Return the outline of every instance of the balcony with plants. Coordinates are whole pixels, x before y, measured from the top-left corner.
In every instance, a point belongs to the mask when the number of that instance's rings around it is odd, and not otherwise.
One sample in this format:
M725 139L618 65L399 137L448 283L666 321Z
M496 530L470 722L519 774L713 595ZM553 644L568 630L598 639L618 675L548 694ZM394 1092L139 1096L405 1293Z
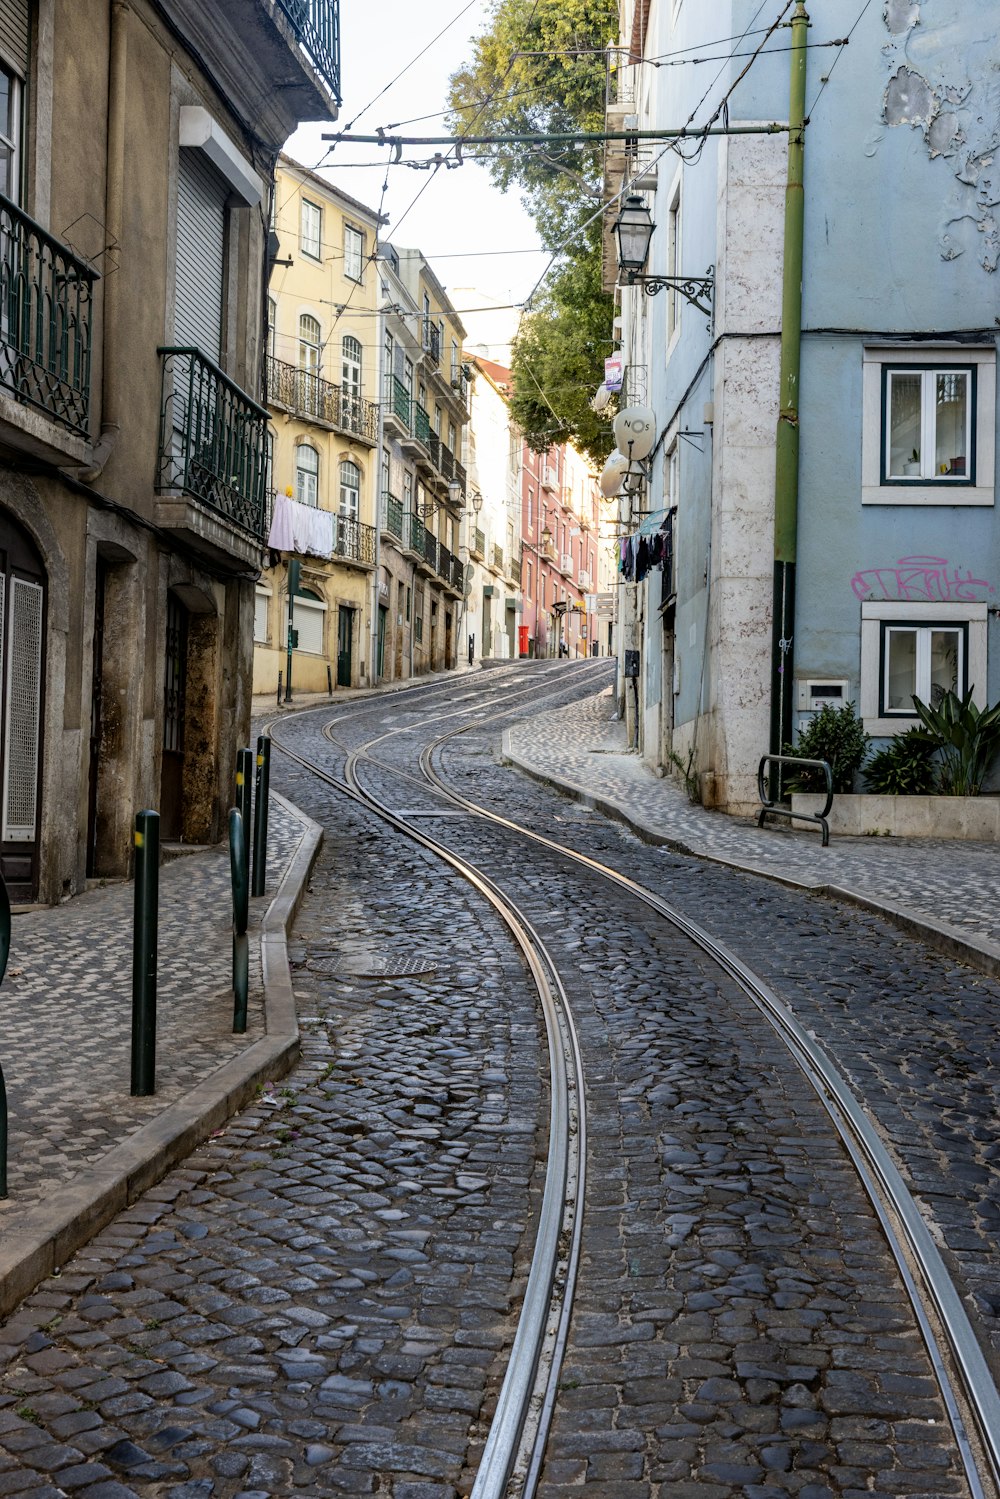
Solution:
M270 403L301 419L347 435L373 447L376 443L378 432L378 405L346 387L334 384L315 373L301 369L273 357L268 357L268 398Z

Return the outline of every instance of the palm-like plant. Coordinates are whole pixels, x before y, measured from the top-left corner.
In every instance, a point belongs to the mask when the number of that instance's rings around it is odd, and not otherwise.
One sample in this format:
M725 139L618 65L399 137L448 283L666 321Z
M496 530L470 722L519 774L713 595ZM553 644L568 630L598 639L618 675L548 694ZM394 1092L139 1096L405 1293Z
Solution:
M953 690L945 693L934 707L914 697L913 702L924 728L914 730L914 742L917 736L940 752L939 786L944 794L978 796L991 763L1000 746L1000 703L981 710L972 701L973 690L971 686L961 699Z

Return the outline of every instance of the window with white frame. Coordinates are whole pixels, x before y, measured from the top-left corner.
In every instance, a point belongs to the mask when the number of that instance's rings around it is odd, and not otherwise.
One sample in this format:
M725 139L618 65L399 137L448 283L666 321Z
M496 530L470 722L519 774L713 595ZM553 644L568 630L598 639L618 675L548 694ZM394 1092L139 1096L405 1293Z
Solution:
M324 655L324 623L327 606L313 590L301 587L295 596L292 623L298 637L297 650L318 655ZM286 607L286 639L287 637L287 605Z
M339 474L340 488L339 513L341 518L354 520L358 517L361 481L361 470L352 460L345 460L340 463Z
M254 642L265 643L269 640L268 629L268 611L272 590L258 583L255 589Z
M861 712L867 733L888 736L904 730L918 720L914 698L934 706L951 690L961 696L972 687L975 702L985 705L987 634L987 605L983 603L953 604L873 601L862 603L861 648Z
M681 188L679 179L675 186L668 210L667 241L667 275L671 277L681 276L680 264L681 258ZM671 287L667 291L667 335L669 340L679 328L681 312L681 297L677 288Z
M275 299L268 297L268 316L267 343L268 353L271 358L275 357L276 345L277 304Z
M4 66L0 64L0 192L15 203L21 202L21 145L22 87L21 80Z
M993 505L994 499L996 400L996 355L993 346L935 347L910 345L905 348L868 348L863 355L863 401L862 502L868 504L932 504Z
M342 383L345 390L355 396L360 395L361 387L362 357L362 345L354 335L346 335L342 341Z
M300 503L313 507L318 507L319 452L309 444L300 444L296 450L296 500Z
M411 470L405 470L403 476L403 503L404 513L413 513L413 475Z
M303 197L301 201L300 224L300 247L301 253L315 260L322 259L322 207Z
M346 278L356 282L361 282L363 278L364 238L361 231L350 225L344 225L344 274Z

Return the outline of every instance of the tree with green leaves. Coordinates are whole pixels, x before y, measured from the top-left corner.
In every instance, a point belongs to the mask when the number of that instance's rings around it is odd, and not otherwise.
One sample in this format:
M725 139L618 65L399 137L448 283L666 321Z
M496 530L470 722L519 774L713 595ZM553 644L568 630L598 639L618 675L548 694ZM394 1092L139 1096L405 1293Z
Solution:
M504 192L518 185L544 244L557 258L524 317L512 350L512 415L532 447L539 451L561 441L571 441L600 463L614 445L609 425L596 417L588 404L611 347L612 300L601 288L601 202L603 157L600 143L576 142L531 147L498 145L490 150L487 169ZM618 7L607 0L496 0L487 30L474 40L472 60L452 77L449 97L451 128L457 133L507 135L601 132L605 126L606 48L617 39Z

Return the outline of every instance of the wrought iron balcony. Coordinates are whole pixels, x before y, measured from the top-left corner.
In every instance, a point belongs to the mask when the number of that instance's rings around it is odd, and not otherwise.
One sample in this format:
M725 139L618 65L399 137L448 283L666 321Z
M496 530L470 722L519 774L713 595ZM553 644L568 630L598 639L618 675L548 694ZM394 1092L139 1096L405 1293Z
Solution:
M423 556L426 562L436 571L438 570L438 553L439 543L431 531L425 527L423 537Z
M440 364L441 352L440 330L425 318L424 323L422 342L425 359L435 367Z
M414 514L410 513L404 517L404 544L420 556L424 556L424 539L426 531L422 521Z
M161 347L162 383L157 490L183 492L260 541L266 533L268 459L267 446L267 412L194 347Z
M470 551L481 559L485 557L486 540L485 533L482 529L476 528L470 533Z
M450 481L455 475L455 460L453 452L442 442L439 446L438 468L445 479Z
M386 375L384 380L383 401L386 418L395 417L406 432L410 431L412 398L401 380L392 375Z
M401 540L403 536L403 519L404 513L401 501L388 491L384 491L382 498L382 516L381 521L382 529Z
M378 405L344 387L334 384L312 372L300 369L284 361L268 357L268 397L272 403L283 407L304 420L319 422L356 437L368 444L377 443L378 421Z
M492 550L492 566L497 572L502 573L504 568L504 560L503 549L500 545L494 544Z
M301 47L330 88L338 103L341 103L340 69L339 0L277 0L291 23Z
M521 577L521 562L519 558L510 558L509 576L515 584L520 585Z
M461 592L463 588L464 578L464 569L460 559L441 543L439 543L437 571L447 586L454 590Z
M467 472L465 466L455 458L454 465L454 477L460 482L463 499L467 492Z
M375 566L375 527L350 518L336 517L334 551L337 556L368 566Z
M429 417L425 408L420 403L415 403L413 409L413 420L412 427L413 435L420 441L428 446L432 435Z
M99 275L6 198L0 194L0 383L17 401L35 407L62 426L84 438L89 436L93 285Z

